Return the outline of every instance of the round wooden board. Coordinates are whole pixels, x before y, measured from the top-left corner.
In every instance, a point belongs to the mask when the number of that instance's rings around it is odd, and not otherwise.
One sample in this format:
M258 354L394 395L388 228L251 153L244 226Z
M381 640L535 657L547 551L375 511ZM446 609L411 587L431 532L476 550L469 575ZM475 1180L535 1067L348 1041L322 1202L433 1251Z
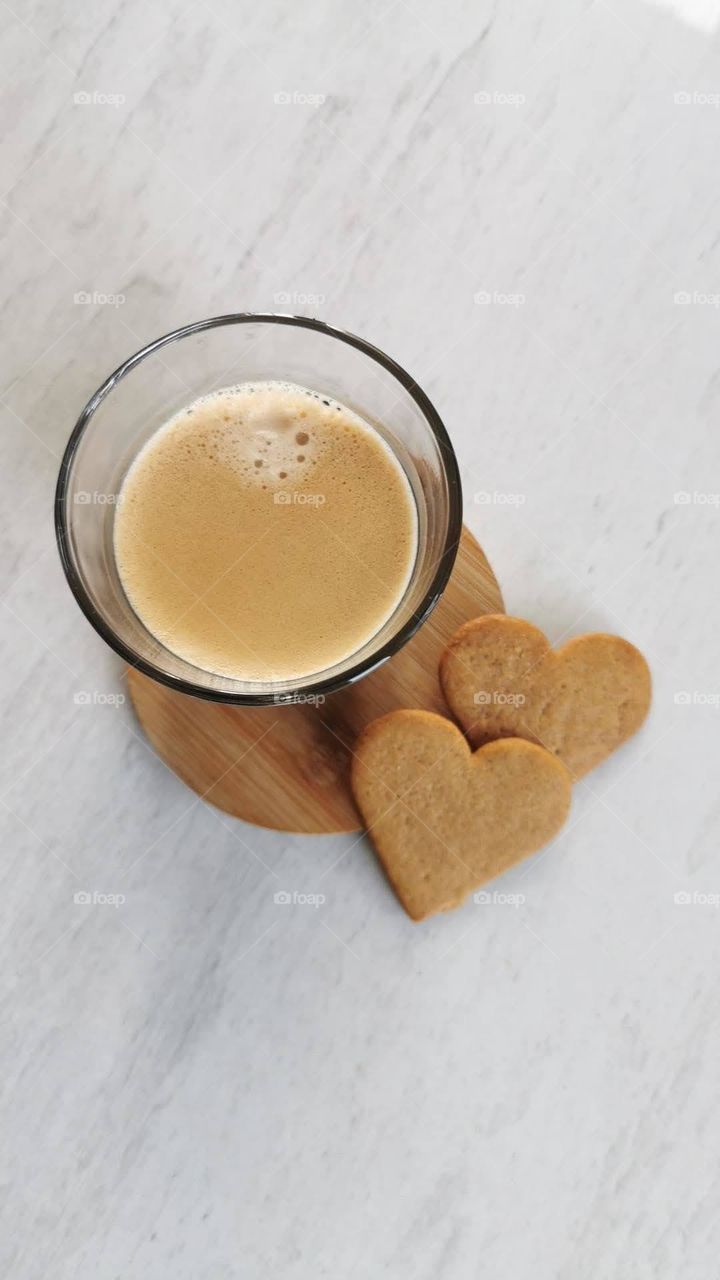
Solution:
M314 833L353 832L361 826L349 785L349 765L354 741L363 727L376 717L396 708L420 708L448 715L439 685L437 664L447 640L464 621L482 614L503 612L501 591L483 551L465 527L454 570L443 598L412 640L383 666L354 685L328 697L321 707L300 704L254 708L228 706L182 695L133 670L128 672L129 691L139 720L157 753L191 789L219 808L252 824L289 832Z

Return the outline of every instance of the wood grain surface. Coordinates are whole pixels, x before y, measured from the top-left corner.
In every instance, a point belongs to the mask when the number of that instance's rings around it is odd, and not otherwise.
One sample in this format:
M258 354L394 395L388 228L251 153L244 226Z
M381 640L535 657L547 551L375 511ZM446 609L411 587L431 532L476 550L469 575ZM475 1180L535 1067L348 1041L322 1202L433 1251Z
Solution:
M328 697L321 707L300 704L255 708L227 706L177 693L133 670L128 673L129 691L139 720L156 752L191 789L227 813L260 826L301 833L352 832L362 826L349 787L349 762L355 737L370 720L398 707L420 708L448 714L438 681L438 660L448 637L465 621L480 614L503 611L502 595L491 568L476 539L464 528L455 568L441 602L410 642L386 664L356 684Z

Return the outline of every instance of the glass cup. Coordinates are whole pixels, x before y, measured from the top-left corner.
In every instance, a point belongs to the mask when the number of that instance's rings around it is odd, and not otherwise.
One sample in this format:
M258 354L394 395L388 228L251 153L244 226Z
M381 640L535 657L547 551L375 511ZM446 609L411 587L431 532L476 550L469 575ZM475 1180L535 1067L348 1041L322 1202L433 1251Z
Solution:
M180 692L229 704L258 705L305 700L335 691L372 671L398 651L412 636L438 602L453 568L462 527L462 496L457 460L445 429L433 405L408 373L381 351L363 340L317 320L276 314L230 314L187 325L152 342L123 363L91 397L74 428L62 461L55 498L55 522L59 551L68 582L84 614L107 643L132 667ZM333 666L297 681L246 681L199 668L169 650L144 625L126 598L114 557L113 526L118 497L127 470L150 436L173 415L196 398L225 386L260 380L286 380L320 391L348 406L376 428L402 464L412 487L418 514L418 547L413 571L404 595L384 625L360 649Z

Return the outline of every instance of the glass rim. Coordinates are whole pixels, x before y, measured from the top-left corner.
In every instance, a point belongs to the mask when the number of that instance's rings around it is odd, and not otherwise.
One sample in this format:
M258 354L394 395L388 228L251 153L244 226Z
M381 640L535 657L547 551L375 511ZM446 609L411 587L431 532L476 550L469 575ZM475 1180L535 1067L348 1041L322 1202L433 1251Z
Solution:
M462 531L462 488L456 455L444 424L428 396L406 370L383 351L359 336L316 319L281 313L241 312L212 317L172 330L142 347L117 367L90 397L80 414L63 453L54 498L54 523L58 550L67 582L83 614L103 640L132 668L179 693L229 705L264 706L291 704L301 695L304 701L348 687L386 662L412 638L439 601L453 569ZM252 323L285 325L308 329L339 340L368 356L393 376L416 403L431 430L440 451L448 492L448 525L443 549L436 561L434 575L417 609L401 628L374 653L338 675L323 678L321 673L293 683L293 692L253 693L214 689L164 671L124 642L107 622L85 586L71 554L67 496L73 462L81 440L100 404L117 384L138 364L170 343L221 326Z

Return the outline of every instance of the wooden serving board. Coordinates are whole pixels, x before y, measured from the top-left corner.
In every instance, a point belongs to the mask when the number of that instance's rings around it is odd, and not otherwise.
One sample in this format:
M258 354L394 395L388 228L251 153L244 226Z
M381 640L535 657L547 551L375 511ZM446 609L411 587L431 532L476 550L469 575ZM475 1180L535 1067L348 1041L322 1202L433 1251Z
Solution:
M332 695L319 707L301 704L255 708L230 706L182 695L131 669L128 674L129 691L139 720L156 752L191 789L219 808L250 823L279 830L306 833L352 832L362 827L349 786L349 764L355 739L367 722L397 707L419 708L449 714L439 686L438 661L449 636L465 621L480 614L503 612L501 591L481 547L464 528L455 566L442 600L410 642L383 666L360 681Z

